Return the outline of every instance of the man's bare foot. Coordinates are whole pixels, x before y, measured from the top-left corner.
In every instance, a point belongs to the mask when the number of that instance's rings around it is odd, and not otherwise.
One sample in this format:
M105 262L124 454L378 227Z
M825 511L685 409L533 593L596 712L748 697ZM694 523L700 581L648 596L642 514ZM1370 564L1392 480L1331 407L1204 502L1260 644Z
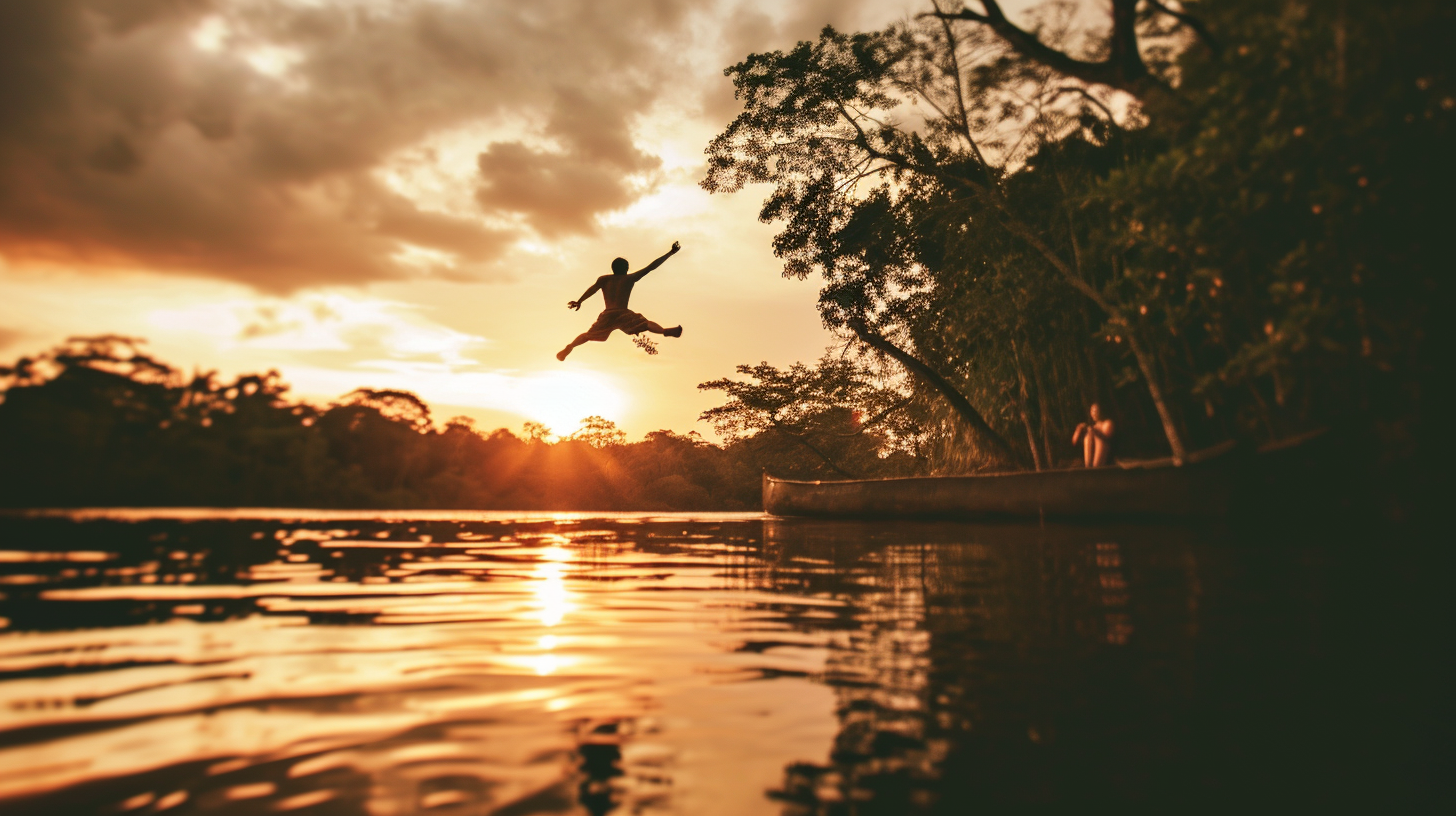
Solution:
M669 337L680 337L682 334L682 325L664 330L663 335Z
M570 347L562 350L556 354L556 358L560 361L564 361L571 350Z

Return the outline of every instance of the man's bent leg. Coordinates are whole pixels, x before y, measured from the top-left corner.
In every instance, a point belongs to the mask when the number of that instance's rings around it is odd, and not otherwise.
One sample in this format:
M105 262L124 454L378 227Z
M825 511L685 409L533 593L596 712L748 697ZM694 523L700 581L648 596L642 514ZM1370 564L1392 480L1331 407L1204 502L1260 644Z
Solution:
M664 328L658 323L648 320L644 330L670 337L680 337L682 333L682 327Z
M555 355L559 361L564 361L571 351L576 347L594 339L587 333L583 333L576 338L562 350Z

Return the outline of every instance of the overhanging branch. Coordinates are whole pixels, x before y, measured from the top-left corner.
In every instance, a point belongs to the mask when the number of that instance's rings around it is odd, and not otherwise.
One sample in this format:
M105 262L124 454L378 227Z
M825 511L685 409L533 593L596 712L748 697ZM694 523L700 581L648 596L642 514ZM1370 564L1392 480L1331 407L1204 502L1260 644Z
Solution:
M850 479L859 478L854 474L849 472L836 463L831 457L807 440L804 434L797 433L789 429L774 416L770 415L769 420L774 429L793 439L813 453L835 472Z
M1158 0L1148 0L1149 6L1158 12L1172 17L1195 32L1201 41L1216 55L1220 54L1222 50L1222 44L1213 35L1206 25L1197 17L1186 12L1173 10Z
M1149 72L1139 52L1136 28L1136 7L1138 0L1111 0L1112 29L1108 59L1098 62L1081 60L1042 42L1035 34L1020 27L1008 19L996 0L982 0L983 14L964 8L956 12L926 12L919 16L947 20L964 20L988 26L1013 49L1025 57L1068 77L1121 90L1142 99L1166 89Z
M932 387L944 397L958 416L968 425L977 443L997 465L1005 466L1015 463L1016 457L1009 444L986 422L984 418L958 389L931 367L914 356L903 350L871 328L862 318L855 317L848 320L846 324L863 342L897 361L912 374Z

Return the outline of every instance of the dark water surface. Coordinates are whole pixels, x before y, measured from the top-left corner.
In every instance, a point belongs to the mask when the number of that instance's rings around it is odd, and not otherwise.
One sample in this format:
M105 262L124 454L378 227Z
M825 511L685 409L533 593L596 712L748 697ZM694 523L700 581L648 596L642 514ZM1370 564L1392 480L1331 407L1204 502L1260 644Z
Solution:
M279 511L119 512L0 518L0 812L11 814L161 813L442 814L851 814L1081 812L1116 804L1123 811L1305 812L1363 803L1391 813L1423 801L1437 772L1438 696L1432 669L1442 651L1427 603L1448 581L1422 559L1420 543L1372 533L1273 535L1163 527L1051 527L787 522L724 514L686 517Z

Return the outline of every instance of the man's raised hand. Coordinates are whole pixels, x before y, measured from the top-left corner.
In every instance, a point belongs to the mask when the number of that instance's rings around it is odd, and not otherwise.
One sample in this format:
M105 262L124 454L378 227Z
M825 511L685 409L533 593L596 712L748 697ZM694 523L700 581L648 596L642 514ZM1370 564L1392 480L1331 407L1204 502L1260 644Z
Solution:
M680 242L675 241L672 245L670 253L677 253L680 249Z

